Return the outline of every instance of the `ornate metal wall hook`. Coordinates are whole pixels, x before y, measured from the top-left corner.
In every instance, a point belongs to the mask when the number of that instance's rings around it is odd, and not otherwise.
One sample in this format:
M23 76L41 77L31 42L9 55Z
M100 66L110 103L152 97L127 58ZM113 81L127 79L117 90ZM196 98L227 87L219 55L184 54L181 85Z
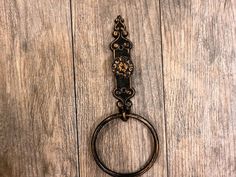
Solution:
M132 48L132 44L130 40L126 38L128 36L128 32L126 31L126 27L124 24L124 19L120 16L118 16L115 21L115 23L113 35L115 39L110 45L110 47L113 53L113 58L114 58L112 66L112 70L115 75L116 79L116 87L113 92L114 97L118 99L117 105L119 109L119 112L125 115L124 113L130 113L130 108L131 110L132 102L129 100L134 96L135 92L134 88L131 87L130 80L130 76L132 75L134 68L134 66L130 56L130 49ZM123 120L127 120L128 119L123 116Z
M119 113L111 115L103 120L96 128L93 134L91 143L92 151L95 160L97 164L103 171L112 176L117 177L133 177L141 175L151 168L155 161L158 155L159 149L159 143L157 134L152 124L148 120L144 118L139 115L131 113L131 109L132 103L130 99L135 95L135 90L131 87L131 83L130 78L133 72L134 68L133 61L132 63L130 52L132 45L131 40L127 39L128 33L124 24L124 19L119 15L115 20L115 24L113 33L114 41L110 44L110 48L113 53L113 57L112 70L115 76L116 80L116 87L113 92L114 97L118 100L117 104L119 111ZM131 118L138 121L145 125L149 130L153 138L153 150L151 155L148 161L138 170L134 172L128 173L119 173L112 170L107 167L101 160L97 151L96 146L96 142L98 135L103 127L110 122L116 119L120 119L126 121Z

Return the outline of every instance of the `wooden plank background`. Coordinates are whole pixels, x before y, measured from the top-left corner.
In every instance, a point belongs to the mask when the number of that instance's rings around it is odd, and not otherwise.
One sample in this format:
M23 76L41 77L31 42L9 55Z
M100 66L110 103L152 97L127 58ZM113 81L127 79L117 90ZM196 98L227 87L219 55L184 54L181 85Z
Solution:
M236 24L235 26L236 18L236 1L216 1L212 0L204 1L167 1L162 0L161 4L162 32L164 80L165 86L165 107L167 131L168 167L169 176L226 177L231 177L236 176L236 80Z
M129 38L134 44L132 51L132 56L135 67L132 84L136 90L132 111L148 118L154 125L157 130L160 141L160 152L158 160L153 167L142 176L147 177L236 177L236 34L236 2L232 0L153 0L116 0L112 1L106 0L101 1L87 0L11 0L1 0L0 5L0 161L0 177L107 177L96 165L91 155L90 143L91 135L97 124L107 116L118 111L112 93L114 86L114 77L111 70L112 55L108 45L113 39L111 34L116 16L120 14L125 18L127 28L130 33ZM126 123L119 121L109 124L102 133L98 146L103 160L113 169L118 171L127 172L137 169L147 159L150 152L151 141L149 133L146 128L133 120Z
M78 167L76 126L73 75L73 69L71 41L70 9L70 3L62 0L52 1L44 0L40 1L34 0L29 1L21 0L14 1L0 1L0 45L1 50L0 69L1 73L0 90L0 177L47 177L76 176Z

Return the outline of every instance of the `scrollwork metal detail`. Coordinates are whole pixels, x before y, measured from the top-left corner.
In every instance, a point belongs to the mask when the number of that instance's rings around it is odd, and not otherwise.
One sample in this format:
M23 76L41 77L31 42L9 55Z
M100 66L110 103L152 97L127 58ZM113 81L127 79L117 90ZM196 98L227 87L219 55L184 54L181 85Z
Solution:
M135 90L131 87L130 80L130 76L132 75L134 68L134 66L130 56L130 48L131 50L133 44L132 43L128 38L127 40L128 32L124 23L124 19L120 16L118 16L115 20L115 24L113 33L112 34L115 39L111 42L110 47L113 53L113 57L112 70L116 77L116 87L113 92L114 97L118 99L117 105L119 109L120 113L129 113L132 105L132 103L130 100L134 95L135 94Z
M119 50L123 52L123 53L128 52L129 54L129 51L132 47L132 43L129 39L125 38L128 36L128 32L124 23L124 19L120 16L118 16L115 20L115 24L113 33L112 34L115 39L110 45L111 50L114 52L114 51Z

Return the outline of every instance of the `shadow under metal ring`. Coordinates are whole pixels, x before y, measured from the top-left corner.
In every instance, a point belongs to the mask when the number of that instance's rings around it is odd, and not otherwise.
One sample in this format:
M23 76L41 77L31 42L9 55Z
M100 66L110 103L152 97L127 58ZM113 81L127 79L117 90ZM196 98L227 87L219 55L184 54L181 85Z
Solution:
M116 172L108 168L102 161L99 157L96 147L96 142L98 135L100 132L104 127L106 125L110 122L116 119L119 119L123 121L122 118L122 114L115 114L111 115L102 121L96 128L92 136L91 147L93 156L97 164L103 171L112 176L117 177L134 177L140 175L141 175L150 169L154 163L157 158L159 150L159 142L157 134L152 124L146 119L136 114L127 114L126 116L129 120L129 118L137 120L145 125L151 133L153 138L153 150L151 155L148 161L138 170L134 172L126 173L122 173Z

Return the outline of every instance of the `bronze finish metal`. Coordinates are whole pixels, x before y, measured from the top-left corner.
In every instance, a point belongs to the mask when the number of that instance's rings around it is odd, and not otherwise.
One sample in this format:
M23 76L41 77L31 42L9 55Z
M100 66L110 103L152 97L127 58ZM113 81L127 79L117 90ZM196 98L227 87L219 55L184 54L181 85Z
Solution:
M144 173L151 168L157 158L159 150L159 143L157 134L152 124L148 120L144 118L139 115L131 113L131 109L132 103L130 99L134 96L135 92L134 88L131 85L130 77L133 73L134 67L130 54L130 50L132 47L132 43L128 38L127 40L128 33L124 24L124 19L119 15L115 20L115 24L113 34L112 34L115 39L110 45L110 49L112 50L113 54L113 58L114 58L112 66L112 70L116 78L116 87L113 92L114 97L118 100L117 102L117 106L119 110L119 113L111 115L103 120L96 128L93 134L91 144L93 156L97 164L103 171L112 176L117 177L133 177L138 176ZM148 128L151 133L153 140L153 150L151 155L148 161L137 171L129 173L119 173L114 171L110 169L104 164L100 158L96 149L96 141L99 133L102 128L110 122L116 119L121 119L122 121L126 121L129 119L133 119L137 120L142 123Z

